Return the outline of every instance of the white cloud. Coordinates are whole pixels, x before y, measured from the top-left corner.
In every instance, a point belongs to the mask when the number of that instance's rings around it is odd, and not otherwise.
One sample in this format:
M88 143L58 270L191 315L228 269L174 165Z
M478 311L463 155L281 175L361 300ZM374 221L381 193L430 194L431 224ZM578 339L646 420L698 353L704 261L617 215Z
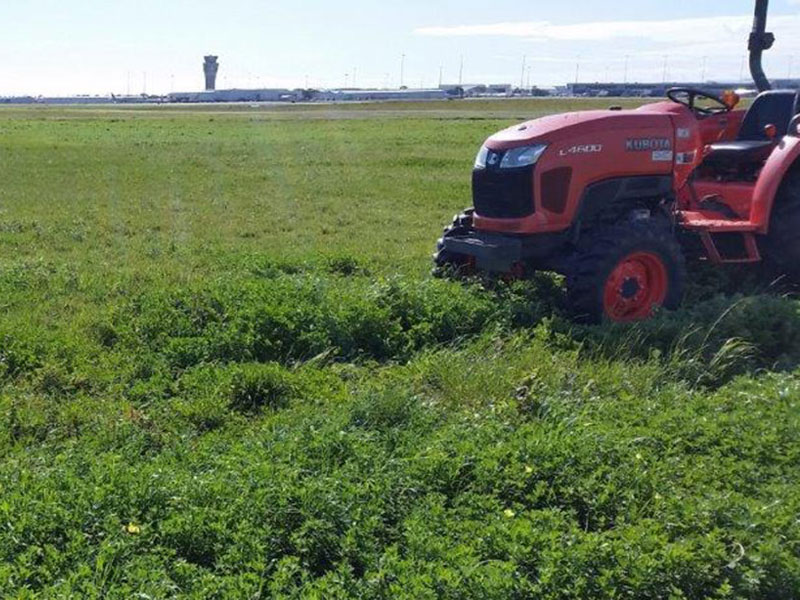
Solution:
M424 27L416 29L413 33L423 36L449 37L454 36L487 36L520 37L543 41L583 41L606 42L622 39L630 39L661 43L686 44L701 42L708 43L719 41L741 40L746 37L752 25L752 16L728 16L658 21L625 21L595 22L566 25L556 25L546 21L532 22L510 22L490 24ZM783 15L770 17L769 26L780 38L793 39L800 25L800 15Z

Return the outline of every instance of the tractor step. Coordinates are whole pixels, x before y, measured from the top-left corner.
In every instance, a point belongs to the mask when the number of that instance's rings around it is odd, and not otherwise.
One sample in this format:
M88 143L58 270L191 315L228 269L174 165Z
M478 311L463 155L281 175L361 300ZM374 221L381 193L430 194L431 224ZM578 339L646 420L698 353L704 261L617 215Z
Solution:
M752 232L717 232L701 231L700 237L709 260L715 264L746 264L757 263L761 261L761 257L755 236Z
M752 233L758 230L758 225L753 223L749 220L720 218L720 214L715 212L693 211L680 211L678 215L681 226L686 229L692 231L712 233Z
M755 235L758 225L744 219L726 218L717 211L680 211L678 215L680 224L684 229L698 233L709 260L715 264L744 264L761 262L761 257Z

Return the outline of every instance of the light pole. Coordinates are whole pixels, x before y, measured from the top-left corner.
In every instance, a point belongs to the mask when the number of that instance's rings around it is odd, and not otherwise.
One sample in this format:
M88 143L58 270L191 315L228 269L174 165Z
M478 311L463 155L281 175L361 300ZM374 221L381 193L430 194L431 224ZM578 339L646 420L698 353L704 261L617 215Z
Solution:
M520 88L524 88L524 84L526 68L526 64L527 56L523 54L522 64L522 68L520 82Z

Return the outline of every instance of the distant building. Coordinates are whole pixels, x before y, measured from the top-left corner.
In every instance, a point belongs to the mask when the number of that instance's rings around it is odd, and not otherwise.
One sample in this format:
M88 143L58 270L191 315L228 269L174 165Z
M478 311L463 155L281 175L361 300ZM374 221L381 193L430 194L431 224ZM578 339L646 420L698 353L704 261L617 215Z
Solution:
M219 67L218 58L219 57L210 55L204 57L204 62L203 67L205 78L205 91L212 91L216 89L216 79Z
M27 104L56 104L60 105L89 104L105 104L110 103L114 100L109 96L92 96L82 95L80 96L46 97L27 97L5 98L0 99L0 103Z
M315 100L330 101L362 101L399 100L440 100L447 99L448 95L444 90L436 89L416 89L394 90L343 89L345 90L329 90L316 93Z
M294 102L302 99L301 92L296 90L280 89L260 89L248 90L232 89L230 90L217 90L201 92L184 92L172 93L167 96L167 101L171 102L186 103L242 102L279 102L283 101Z
M720 94L726 90L747 89L755 89L752 82L725 82L709 81L704 83L690 82L634 83L608 82L604 83L597 82L591 83L572 83L558 89L560 95L584 97L664 97L669 89L675 87L689 87ZM776 79L772 81L774 89L800 89L800 79Z
M468 83L464 84L442 84L439 89L445 91L451 97L509 97L513 95L514 87L510 84L485 84Z
M0 97L0 104L32 104L36 102L36 99L30 96L17 96L15 97Z
M491 84L487 86L487 95L494 96L511 96L514 88L511 84Z

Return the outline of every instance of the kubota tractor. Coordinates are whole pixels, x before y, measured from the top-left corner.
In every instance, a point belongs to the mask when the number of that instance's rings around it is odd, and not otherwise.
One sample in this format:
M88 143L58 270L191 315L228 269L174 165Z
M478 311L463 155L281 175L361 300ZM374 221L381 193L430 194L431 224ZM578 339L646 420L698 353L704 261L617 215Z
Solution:
M669 100L630 110L587 111L550 116L515 126L491 136L479 151L473 173L473 207L455 218L438 242L435 257L437 272L486 272L518 276L534 270L552 271L566 275L568 301L576 317L588 320L632 321L648 318L656 306L674 310L681 302L686 274L684 255L696 255L715 264L769 262L772 267L790 276L800 276L800 104L797 90L772 91L761 66L762 53L776 40L766 29L768 0L757 0L754 23L749 43L751 72L760 93L747 111L735 109L738 99L732 92L721 97L698 89L676 88L668 91Z

